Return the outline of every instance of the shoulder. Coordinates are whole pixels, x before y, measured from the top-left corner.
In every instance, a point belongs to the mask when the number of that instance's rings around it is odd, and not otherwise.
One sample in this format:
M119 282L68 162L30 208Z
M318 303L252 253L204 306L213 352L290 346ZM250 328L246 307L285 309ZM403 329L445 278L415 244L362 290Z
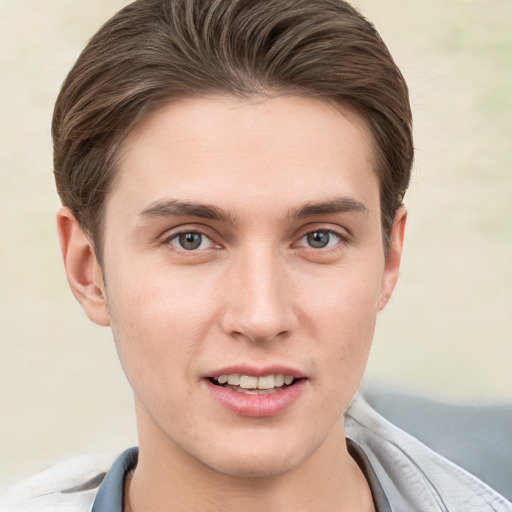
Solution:
M419 441L386 420L370 407L359 395L346 412L346 435L363 450L369 461L390 502L399 509L411 510L483 512L512 512L512 504L507 500L471 474L431 450Z
M52 466L22 482L14 487L0 499L0 511L5 512L56 512L60 511L79 512L89 512L92 507L98 488L106 473L105 465L101 461L89 456L78 456Z

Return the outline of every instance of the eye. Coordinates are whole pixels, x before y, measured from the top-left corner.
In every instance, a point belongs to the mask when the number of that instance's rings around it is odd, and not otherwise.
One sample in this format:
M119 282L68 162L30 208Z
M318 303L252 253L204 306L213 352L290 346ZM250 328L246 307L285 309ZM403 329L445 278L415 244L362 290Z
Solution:
M320 249L332 247L341 241L341 237L333 231L325 230L316 230L308 233L301 237L299 245L307 246L316 249Z
M175 235L169 239L169 243L177 247L182 250L189 251L194 251L200 249L207 249L213 247L214 243L205 235L199 232L193 231L189 231L185 232L182 232Z

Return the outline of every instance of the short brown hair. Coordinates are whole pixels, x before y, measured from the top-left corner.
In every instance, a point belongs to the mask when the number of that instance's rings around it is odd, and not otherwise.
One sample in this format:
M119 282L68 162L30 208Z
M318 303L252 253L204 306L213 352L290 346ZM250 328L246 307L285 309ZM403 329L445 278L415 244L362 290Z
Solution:
M101 260L102 237L105 201L114 184L118 150L126 136L143 117L163 103L187 97L222 93L238 96L277 92L323 99L353 108L367 122L373 141L376 173L379 178L383 240L388 240L393 220L409 182L413 158L412 124L407 85L384 43L372 24L343 0L137 0L120 11L101 28L84 49L64 82L55 106L52 127L54 147L54 171L58 192L64 205L70 208L83 230L93 240L97 257Z

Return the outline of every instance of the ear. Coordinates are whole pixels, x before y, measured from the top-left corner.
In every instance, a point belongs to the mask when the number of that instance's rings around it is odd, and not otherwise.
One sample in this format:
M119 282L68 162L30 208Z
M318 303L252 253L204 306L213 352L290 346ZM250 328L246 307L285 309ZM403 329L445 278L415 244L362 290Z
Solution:
M397 210L390 235L391 239L386 258L383 276L381 297L378 306L379 311L383 309L392 295L395 286L398 279L402 253L404 240L404 235L407 216L407 210L402 206Z
M83 233L71 211L66 207L61 207L57 213L57 228L63 260L68 282L75 297L81 305L89 319L99 325L104 326L110 325L108 311L106 305L104 285L102 271L94 252L92 244Z

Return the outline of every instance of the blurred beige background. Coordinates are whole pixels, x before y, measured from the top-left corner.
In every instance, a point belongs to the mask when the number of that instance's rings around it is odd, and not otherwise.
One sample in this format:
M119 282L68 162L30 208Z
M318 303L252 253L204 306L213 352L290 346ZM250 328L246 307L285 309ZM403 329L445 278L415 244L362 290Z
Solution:
M410 215L402 279L390 304L381 316L367 375L368 380L452 401L512 400L512 2L506 0L360 0L354 2L378 27L409 82L415 119L417 156L414 179L406 200ZM62 272L53 218L58 202L53 186L50 131L51 110L61 83L85 42L106 18L128 2L117 0L0 0L0 406L0 487L73 453L102 452L112 456L136 442L130 391L122 375L108 331L90 324L72 297Z

